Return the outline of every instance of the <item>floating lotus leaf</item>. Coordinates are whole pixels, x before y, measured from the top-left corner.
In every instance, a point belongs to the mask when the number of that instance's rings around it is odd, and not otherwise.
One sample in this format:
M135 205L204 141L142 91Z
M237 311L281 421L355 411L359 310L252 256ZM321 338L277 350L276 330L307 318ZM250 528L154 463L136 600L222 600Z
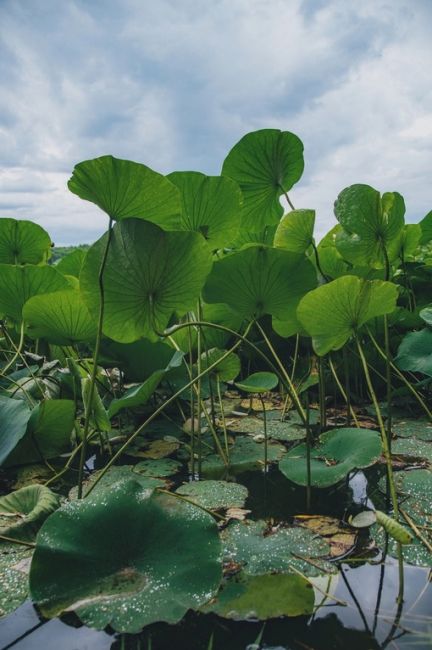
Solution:
M221 534L224 550L224 561L241 565L245 575L262 575L272 573L289 573L296 569L308 576L315 576L327 572L335 572L336 568L325 559L330 555L330 547L327 541L307 529L299 527L279 527L274 533L265 521L248 521L244 522L234 522L224 529ZM306 562L309 558L313 562Z
M28 568L33 549L12 543L0 542L0 573L1 577L0 586L0 618L16 610L28 597Z
M0 313L17 321L20 321L22 317L22 310L27 300L34 296L71 288L66 278L52 266L40 266L30 265L24 266L0 265Z
M382 195L376 190L368 185L357 184L346 188L340 193L335 203L335 214L344 231L337 233L336 244L339 251L346 260L359 266L377 262L384 266L385 256L383 252L384 247L388 252L389 247L398 237L404 225L405 204L402 196L396 192L389 192Z
M18 443L25 435L27 428L27 424L31 414L30 410L23 401L0 396L0 465L4 462Z
M295 210L285 215L280 222L277 228L274 239L274 246L278 248L282 248L298 254L302 254L306 252L313 242L313 233L315 222L315 210L308 210L302 209L300 210Z
M132 469L133 473L137 473L143 476L161 478L170 476L177 473L182 467L181 463L173 459L167 458L161 459L151 459L138 462Z
M425 419L407 420L394 418L392 422L392 429L394 434L399 437L412 437L421 440L432 441L432 422Z
M51 247L51 241L47 232L39 225L30 221L7 218L0 218L0 264L38 264L42 262L46 262L49 256Z
M264 444L255 442L251 438L244 436L238 436L233 447L229 451L229 469L231 473L236 473L250 470L264 467ZM208 477L221 477L227 470L220 457L216 454L211 454L204 457L202 461L202 475ZM286 451L285 447L276 443L269 443L267 459L269 463L277 461L281 458Z
M216 525L212 517L201 509L167 495L144 490L137 481L126 481L90 496L83 500L70 502L51 516L40 530L30 572L30 595L45 616L53 617L66 610L74 610L86 625L100 629L110 625L115 631L135 633L150 623L161 621L174 624L179 621L189 608L198 608L212 598L219 586L221 578L220 542Z
M269 419L267 422L267 432L268 438L282 442L300 440L305 437L305 430L301 428L298 424L294 424L290 422L280 421L280 413L278 413L279 419ZM229 422L229 429L244 433L248 433L254 435L263 435L264 431L264 424L262 419L255 417L247 417L237 419L233 422Z
M394 473L394 479L397 490L401 495L411 497L415 500L418 500L428 502L432 502L432 472L427 469L415 469L417 470L405 471L399 471ZM381 489L385 492L385 479L381 479L379 484Z
M241 484L224 481L204 480L202 481L195 481L184 484L179 487L176 492L187 497L195 503L204 507L210 510L216 510L232 508L240 508L244 506L248 493L247 488Z
M178 189L168 180L163 176L142 164L131 161L118 159L112 156L106 155L95 159L84 161L76 165L68 184L69 190L83 199L96 204L113 219L118 220L134 217L169 225L175 223L181 211L180 195Z
M235 386L242 391L250 393L265 393L276 387L279 381L278 377L274 373L268 372L256 372L241 381L235 382Z
M79 278L80 273L83 262L87 251L81 248L76 248L71 252L61 259L60 259L56 265L56 269L64 275Z
M71 443L71 436L75 423L75 403L71 400L55 399L57 400L45 400L33 408L28 424L26 434L19 442L7 460L7 465L20 465L57 457L66 452L70 451Z
M137 481L143 489L154 489L158 487L166 488L166 483L158 477L153 477L134 470L136 466L130 465L112 465L102 477L92 491L106 491L116 484L133 479ZM84 497L89 490L102 473L102 470L97 470L91 474L83 483L83 491ZM76 486L69 491L69 499L72 500L76 499L78 494L78 487Z
M311 482L314 487L321 488L328 487L335 484L344 479L354 469L361 469L373 465L379 458L381 454L381 442L380 435L373 430L352 428L341 428L325 432L320 436L318 444L311 449ZM288 479L299 485L307 486L307 449L306 444L300 444L289 451L279 463L279 469Z
M182 201L182 212L175 229L182 230L195 231L201 233L207 241L211 249L223 248L232 242L239 232L242 206L242 194L238 185L230 178L219 176L207 176L198 172L173 172L166 177L179 188Z
M42 485L31 485L19 489L11 493L0 498L0 534L15 539L30 541L34 539L38 530L42 524L60 505L60 498L48 488Z
M426 328L420 331L411 332L406 334L399 347L397 356L395 360L396 365L402 370L414 372L419 372L432 378L432 329Z
M264 620L284 616L298 616L311 614L314 607L314 593L313 586L305 579L297 575L273 574L267 575L249 576L241 573L225 581L216 598L208 605L203 607L201 611L215 613L222 617L238 621L243 620Z
M51 343L59 345L71 345L76 342L94 341L96 337L96 322L90 314L78 290L66 290L33 297L23 307L23 317L27 325L27 334L33 338L43 338Z
M121 343L129 343L145 336L154 337L155 329L162 332L174 312L184 314L195 306L212 263L209 249L201 235L193 232L165 232L155 225L138 219L127 219L114 226L104 274L104 290L105 302L103 330L106 335ZM108 232L88 250L80 277L80 284L84 299L92 315L97 318L100 303L98 276Z
M432 463L432 442L427 442L414 438L398 438L392 442L392 454L413 457L427 461L428 463Z
M168 457L179 449L180 443L177 438L168 435L165 439L147 440L137 439L134 444L130 446L126 452L129 455L134 457L152 459L156 460Z
M295 311L300 300L305 294L316 286L316 275L314 267L305 257L280 249L274 249L259 245L252 245L245 249L225 257L215 263L204 288L204 299L211 303L225 302L246 319L258 318L265 314L270 314L282 320L286 318L295 318Z
M131 409L135 407L144 405L150 398L168 371L181 365L183 360L183 353L177 350L173 355L166 368L154 371L146 381L139 385L128 389L120 398L112 400L108 410L109 417L111 418L116 415L119 411L125 408Z
M276 129L264 129L246 134L230 151L223 164L222 174L231 178L238 183L243 193L244 201L242 220L242 227L246 230L259 231L266 225L276 224L284 213L279 199L284 192L288 192L301 177L304 169L303 150L303 144L297 136L289 132L283 132Z
M313 346L317 354L323 355L333 349L340 349L361 326L372 318L390 313L395 309L398 292L394 284L377 280L371 281L363 280L353 276L344 276L309 292L301 301L297 310L297 317L305 329L312 338Z

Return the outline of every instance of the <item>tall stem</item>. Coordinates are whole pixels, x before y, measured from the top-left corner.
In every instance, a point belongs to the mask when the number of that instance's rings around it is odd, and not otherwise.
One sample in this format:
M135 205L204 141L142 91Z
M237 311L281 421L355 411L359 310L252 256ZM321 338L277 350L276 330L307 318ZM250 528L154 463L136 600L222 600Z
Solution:
M387 411L386 430L388 445L391 454L392 419L392 395L391 372L391 358L390 353L389 332L388 319L387 315L384 315L384 330L385 352L386 381L386 391Z
M326 418L325 387L324 362L324 357L318 357L318 367L319 389L319 398L320 420L320 429L321 431L326 428L327 422Z
M84 469L87 453L87 447L89 430L97 375L97 366L102 335L105 302L104 297L103 275L107 260L112 233L113 221L111 217L109 222L107 239L99 271L98 278L100 302L98 323L91 376L87 407L85 410L85 418L79 467L78 482L78 499L82 499Z
M264 400L261 394L259 395L263 411L264 431L264 473L267 473L268 459L268 443L267 426L266 409Z
M349 393L345 391L339 378L337 374L336 369L330 356L329 357L329 366L338 388L341 394L347 405L347 425L350 426L351 424L351 416L357 428L360 428L360 425L358 421L354 411L351 406L350 401Z
M13 365L17 359L21 354L24 342L24 338L25 324L23 319L20 328L20 337L19 342L14 355L2 370L1 369L0 376L4 376L7 372Z

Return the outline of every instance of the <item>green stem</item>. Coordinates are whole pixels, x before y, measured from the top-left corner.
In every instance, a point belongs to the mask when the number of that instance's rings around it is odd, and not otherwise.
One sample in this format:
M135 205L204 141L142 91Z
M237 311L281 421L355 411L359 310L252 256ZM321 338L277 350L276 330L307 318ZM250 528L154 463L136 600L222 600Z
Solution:
M307 389L306 394L306 416L307 420L306 425L306 465L307 473L306 496L306 509L308 513L311 508L311 488L312 484L311 471L311 450L312 442L311 438L310 421L310 412L309 393Z
M390 353L389 332L388 319L387 315L384 315L384 330L385 352L386 381L386 391L387 411L386 430L389 449L391 454L392 419L392 395L391 372L391 358Z
M268 459L268 443L267 426L266 409L264 400L261 394L259 395L262 406L263 411L264 431L264 473L267 473Z
M324 273L321 267L319 257L318 250L314 241L312 241L312 246L314 253L316 265L319 272L322 277L325 281L325 282L329 282L330 278Z
M78 478L78 499L82 499L84 468L86 459L88 438L94 396L98 365L97 366L102 336L102 332L105 302L104 297L103 275L108 255L112 232L113 220L111 217L109 222L107 239L99 271L98 278L100 303L98 323L94 353L93 358L93 365L90 380L90 385L84 425Z
M318 357L318 376L319 382L318 386L319 390L319 398L320 420L320 429L321 431L326 428L327 424L326 415L326 406L325 399L326 397L325 392L324 357Z
M191 432L191 473L194 478L195 476L195 393L193 389L191 389L190 396ZM193 367L193 349L192 332L191 327L188 327L188 336L189 358L189 375L192 379ZM190 322L190 315L188 315L188 322ZM174 340L170 337L168 337L172 341Z
M24 335L25 325L23 320L20 327L20 337L18 345L16 349L15 353L12 358L0 372L0 376L4 376L7 372L13 365L19 356L21 356L21 352L23 347L24 341Z
M202 459L202 442L201 419L201 380L200 377L197 381L196 388L198 406L197 413L197 427L198 449L198 474L201 475ZM200 376L201 372L202 337L202 331L200 326L198 326L197 331L197 375ZM201 314L201 310L200 301L198 299L197 313L198 321L202 321ZM205 411L207 413L206 408Z
M350 416L353 419L357 428L360 428L360 425L358 421L354 411L351 406L347 393L346 393L338 376L332 360L330 356L328 357L330 369L334 378L338 388L343 398L347 405L347 423L349 427L351 423L350 420Z
M222 426L223 430L224 438L225 449L228 462L229 464L229 455L228 436L227 432L225 416L223 404L220 386L219 376L216 372L216 382L219 405L221 413Z

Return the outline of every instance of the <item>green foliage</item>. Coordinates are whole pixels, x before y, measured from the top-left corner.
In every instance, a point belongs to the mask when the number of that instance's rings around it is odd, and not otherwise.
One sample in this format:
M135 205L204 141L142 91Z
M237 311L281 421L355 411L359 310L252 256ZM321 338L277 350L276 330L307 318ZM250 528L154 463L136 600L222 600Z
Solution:
M274 238L274 247L281 248L290 251L294 253L303 254L307 251L313 242L313 233L315 222L315 210L294 210L283 217L279 223Z
M5 218L0 218L0 264L38 264L47 261L50 253L51 245L51 241L47 232L39 225L30 221Z
M15 539L30 541L34 540L37 532L42 524L60 505L60 498L48 488L42 485L31 485L17 490L7 495L0 498L0 534Z
M31 412L29 408L22 401L9 398L0 395L0 464L1 466L25 434L27 429L27 424L30 418Z
M248 393L264 393L269 391L277 386L279 379L274 373L268 372L257 372L250 375L245 379L234 384L241 390Z

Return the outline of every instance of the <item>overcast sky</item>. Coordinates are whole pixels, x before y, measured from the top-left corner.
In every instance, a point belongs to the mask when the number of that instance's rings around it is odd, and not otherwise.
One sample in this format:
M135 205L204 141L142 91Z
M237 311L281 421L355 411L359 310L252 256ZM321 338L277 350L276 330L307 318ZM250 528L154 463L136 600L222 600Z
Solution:
M353 183L369 183L381 191L398 191L405 196L408 221L416 222L432 208L432 0L167 0L0 0L0 216L31 219L45 227L58 245L94 241L103 231L108 220L96 207L69 193L66 183L76 162L106 154L139 161L164 174L176 170L195 170L218 175L227 152L247 132L262 128L278 128L296 133L305 144L305 173L290 195L296 207L317 209L317 235L322 235L334 224L333 203L340 190Z

